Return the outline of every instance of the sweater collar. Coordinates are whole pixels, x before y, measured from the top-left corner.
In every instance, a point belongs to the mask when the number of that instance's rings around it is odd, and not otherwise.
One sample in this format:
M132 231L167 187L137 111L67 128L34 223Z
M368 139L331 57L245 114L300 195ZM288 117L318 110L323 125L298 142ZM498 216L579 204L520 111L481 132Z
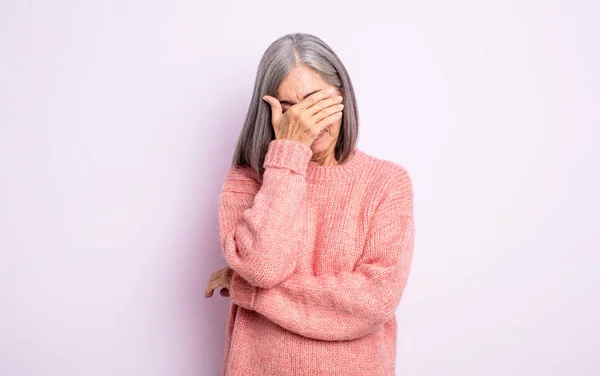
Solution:
M361 150L355 147L347 160L342 163L335 165L330 165L324 166L309 164L306 171L306 178L308 182L314 183L334 180L347 179L353 176L367 165L368 159L368 155Z

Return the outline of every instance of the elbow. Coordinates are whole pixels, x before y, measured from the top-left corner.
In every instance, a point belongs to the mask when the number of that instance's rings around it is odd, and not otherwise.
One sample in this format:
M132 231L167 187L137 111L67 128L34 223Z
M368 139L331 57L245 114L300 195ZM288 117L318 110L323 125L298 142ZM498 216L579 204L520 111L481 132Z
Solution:
M360 320L352 320L344 325L344 321L343 320L336 322L336 330L331 330L323 331L320 327L318 333L300 333L302 335L325 341L342 341L353 340L361 338L371 334L381 329L387 320L370 317L369 318Z
M364 306L360 313L357 312L337 322L337 329L333 331L320 332L318 336L312 332L314 338L329 341L337 341L352 340L364 337L382 329L385 323L394 318L395 312L398 305L396 299L378 299L369 304Z
M372 313L368 316L363 316L363 319L354 325L349 327L347 331L338 331L335 333L328 334L328 340L340 341L341 340L351 340L360 338L371 334L382 329L385 323L394 318L395 313L395 309L376 310L372 310Z
M364 326L360 330L359 337L374 331L393 318L401 299L402 293L400 292L390 295L383 295L373 299L372 304L368 304L363 312L363 320Z

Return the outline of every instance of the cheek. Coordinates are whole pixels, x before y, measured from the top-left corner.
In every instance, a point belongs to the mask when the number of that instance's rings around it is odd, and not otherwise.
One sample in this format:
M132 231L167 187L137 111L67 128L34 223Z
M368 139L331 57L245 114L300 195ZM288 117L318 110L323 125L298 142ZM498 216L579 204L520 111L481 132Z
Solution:
M332 127L333 127L333 133L335 134L339 134L341 127L342 123L342 119L339 119L334 123Z

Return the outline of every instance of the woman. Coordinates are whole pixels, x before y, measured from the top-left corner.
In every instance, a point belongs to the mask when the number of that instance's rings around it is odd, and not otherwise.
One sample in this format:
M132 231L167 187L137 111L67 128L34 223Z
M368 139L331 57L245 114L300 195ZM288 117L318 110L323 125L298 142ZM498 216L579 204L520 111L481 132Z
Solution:
M396 310L406 285L414 248L413 196L411 180L406 170L398 164L368 155L357 148L358 114L353 88L345 67L328 45L314 35L298 33L284 36L270 45L260 61L252 99L230 169L223 184L219 200L219 223L223 255L229 267L212 274L205 296L210 297L216 287L222 286L221 295L230 296L232 303L227 325L223 375L394 375L396 352Z

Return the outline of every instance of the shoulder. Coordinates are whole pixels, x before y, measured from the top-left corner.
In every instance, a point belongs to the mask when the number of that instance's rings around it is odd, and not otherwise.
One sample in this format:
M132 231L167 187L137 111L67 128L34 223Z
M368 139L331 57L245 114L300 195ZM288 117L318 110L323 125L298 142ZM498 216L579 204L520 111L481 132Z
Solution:
M411 176L403 164L394 161L388 160L367 154L363 152L369 161L368 178L368 183L374 188L376 192L373 198L377 207L381 210L385 210L387 206L400 210L406 214L412 214L413 200L413 185Z
M391 191L405 190L409 188L412 193L412 179L407 169L400 163L374 156L363 151L359 150L364 156L365 160L368 160L369 169L369 178L374 185L378 186L382 193L388 193Z
M260 184L258 181L254 170L249 167L239 166L232 166L226 173L224 181L221 188L222 192L232 192L254 194L260 189Z

